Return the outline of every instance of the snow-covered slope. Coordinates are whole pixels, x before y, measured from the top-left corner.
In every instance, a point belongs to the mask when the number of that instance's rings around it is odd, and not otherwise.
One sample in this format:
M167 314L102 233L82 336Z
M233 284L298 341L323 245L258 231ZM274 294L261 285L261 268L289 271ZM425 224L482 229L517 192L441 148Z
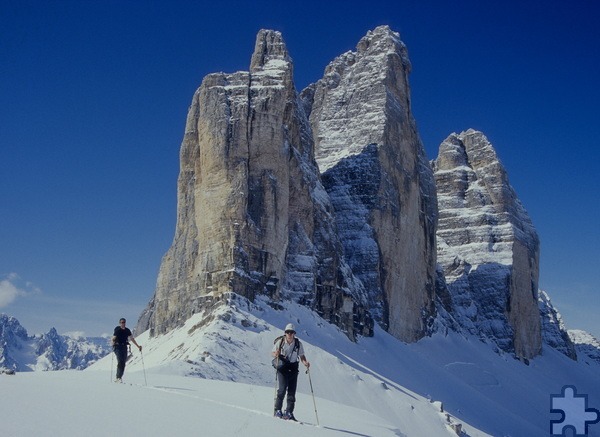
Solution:
M266 420L271 413L274 388L274 372L270 365L269 353L274 339L288 322L296 323L298 335L305 345L307 358L311 361L311 376L321 428L311 430L315 435L326 430L343 434L378 436L393 435L424 436L451 435L445 415L439 412L440 402L453 423L462 423L465 435L538 436L547 435L550 424L550 395L559 393L564 385L570 384L589 396L589 405L598 408L600 404L600 367L595 362L579 363L550 348L544 347L542 354L525 365L508 354L499 355L488 345L473 337L437 334L413 344L404 344L377 327L374 337L352 342L335 326L325 323L306 307L291 303L276 311L260 298L253 304L235 295L230 295L227 302L214 311L208 320L193 316L181 329L150 339L145 332L136 339L145 346L143 355L136 353L128 365L125 376L127 382L144 385L144 369L152 393L147 399L158 397L154 390L168 391L174 397L176 392L194 404L222 405L223 411L205 417L198 406L193 418L185 418L180 434L175 427L175 435L190 435L185 430L191 419L200 426L217 421L231 407L242 414L232 414L226 425L231 432L221 435L237 435L232 428L246 429L246 435L265 435L254 433L255 426L278 426ZM300 373L296 415L300 420L316 423L308 376ZM111 369L115 364L111 357L106 357L84 371L82 379L109 381ZM199 381L191 377L164 383L174 375L202 377L213 381ZM124 393L150 389L125 386ZM590 427L590 435L600 435L599 425ZM159 418L149 414L148 420L160 422ZM240 383L231 385L217 380Z
M151 437L165 436L242 437L282 435L288 437L327 436L451 436L452 432L445 427L443 415L436 413L434 405L423 403L410 413L414 417L400 428L370 412L320 398L316 398L320 426L316 426L316 418L311 397L305 394L298 395L298 415L303 415L304 423L300 425L273 418L270 412L273 393L272 387L148 373L148 386L144 385L141 371L130 375L134 385L108 383L108 372L84 372L63 371L59 372L35 372L13 376L0 376L3 392L11 395L0 397L0 411L10 411L10 420L3 420L0 426L2 436L15 437L51 436L68 435L94 437L98 436ZM55 402L57 393L69 403Z

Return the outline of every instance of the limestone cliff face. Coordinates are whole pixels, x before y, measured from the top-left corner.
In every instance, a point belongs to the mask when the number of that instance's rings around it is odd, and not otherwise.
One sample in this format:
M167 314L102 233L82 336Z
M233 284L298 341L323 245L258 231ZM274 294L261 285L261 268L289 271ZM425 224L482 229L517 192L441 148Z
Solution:
M363 282L368 292L369 305L381 325L391 334L404 341L413 342L425 335L434 312L434 299L436 256L435 238L437 206L434 179L419 138L411 111L408 77L411 68L406 48L397 34L384 25L370 32L358 43L356 51L343 54L330 63L323 78L302 92L304 106L309 113L315 146L315 153L325 187L331 198L346 258L355 275Z
M153 334L159 334L181 325L192 315L228 291L253 299L258 294L267 294L275 300L283 298L292 299L313 307L325 318L338 324L353 338L356 333L369 334L373 325L361 302L365 301L363 284L354 278L343 258L329 199L322 186L313 153L312 137L306 116L298 102L293 80L293 66L280 32L262 30L258 34L249 72L208 74L194 96L188 115L180 156L181 166L178 184L178 217L174 242L162 261L154 297L138 321L138 330L151 329Z
M221 73L207 75L192 99L180 152L177 222L173 243L162 260L154 296L140 317L136 330L158 335L180 326L194 313L210 314L215 305L224 304L232 292L251 299L265 294L275 307L280 300L292 300L315 309L323 318L341 327L352 340L357 335L372 335L374 321L400 340L413 343L436 328L462 330L494 342L500 349L528 359L541 352L542 326L538 301L539 241L535 230L485 135L471 130L445 139L432 166L427 160L412 116L408 78L411 68L406 48L397 34L384 25L368 33L357 45L356 51L343 54L330 63L323 78L297 95L293 80L293 65L280 32L260 30L247 72ZM569 355L569 344L559 343Z
M474 334L493 340L502 350L514 353L521 358L530 358L539 354L541 347L541 324L538 306L539 242L537 234L529 217L510 184L505 170L499 161L491 144L481 132L470 130L457 135L452 133L440 146L439 154L433 165L437 189L439 209L439 220L437 233L438 261L443 269L447 286L451 297L454 316L463 328Z

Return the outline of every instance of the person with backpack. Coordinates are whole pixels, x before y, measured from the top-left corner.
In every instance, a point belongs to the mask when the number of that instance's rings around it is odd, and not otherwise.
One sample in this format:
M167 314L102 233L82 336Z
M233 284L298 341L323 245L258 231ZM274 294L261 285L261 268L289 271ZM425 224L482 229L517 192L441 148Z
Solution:
M293 412L295 405L295 397L299 368L299 360L303 363L307 369L311 366L306 358L303 345L295 336L296 335L295 326L290 323L285 328L285 334L275 339L274 346L272 350L273 364L277 371L278 388L275 400L274 411L274 416L283 419L296 421ZM285 412L282 413L283 400L287 393L287 403Z
M124 373L128 352L129 340L131 340L138 348L141 353L142 347L136 341L131 332L126 326L126 319L122 317L119 321L119 326L115 327L112 339L113 346L113 350L117 358L117 363L116 382L122 382L122 377Z

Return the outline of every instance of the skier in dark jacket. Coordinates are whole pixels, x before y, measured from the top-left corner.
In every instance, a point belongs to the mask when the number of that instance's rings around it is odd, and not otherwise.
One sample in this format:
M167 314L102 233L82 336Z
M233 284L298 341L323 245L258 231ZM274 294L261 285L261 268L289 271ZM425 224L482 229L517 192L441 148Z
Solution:
M117 365L116 382L122 382L122 377L125 369L125 365L127 358L129 341L132 341L138 348L141 353L143 347L137 343L130 330L126 326L126 318L120 318L118 327L115 327L112 339L113 349L117 358Z
M278 388L274 408L274 416L288 420L296 420L293 414L295 403L295 395L299 370L299 359L309 369L310 363L305 357L303 345L295 336L296 333L294 325L290 323L285 327L285 334L283 337L276 339L272 352L273 357L286 362L286 365L277 371ZM283 400L286 395L287 390L287 407L285 413L282 413Z

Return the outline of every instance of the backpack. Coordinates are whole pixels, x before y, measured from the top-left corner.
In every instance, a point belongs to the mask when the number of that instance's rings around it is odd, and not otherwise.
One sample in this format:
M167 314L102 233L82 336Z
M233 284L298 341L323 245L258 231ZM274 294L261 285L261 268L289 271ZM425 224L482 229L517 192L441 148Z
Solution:
M279 350L278 357L276 357L272 360L272 364L275 369L282 372L286 370L291 363L286 358L281 355L281 352L285 338L285 336L279 336L274 341L274 345L280 340L279 346ZM299 352L300 345L300 341L295 337L295 343L291 355L295 352Z
M277 341L280 341L279 348L280 353L281 351L283 346L284 338L285 340L285 335L283 335L276 338L273 343L277 343ZM295 352L299 351L300 346L300 342L298 338L295 338L295 343L294 347L292 351L292 355Z

